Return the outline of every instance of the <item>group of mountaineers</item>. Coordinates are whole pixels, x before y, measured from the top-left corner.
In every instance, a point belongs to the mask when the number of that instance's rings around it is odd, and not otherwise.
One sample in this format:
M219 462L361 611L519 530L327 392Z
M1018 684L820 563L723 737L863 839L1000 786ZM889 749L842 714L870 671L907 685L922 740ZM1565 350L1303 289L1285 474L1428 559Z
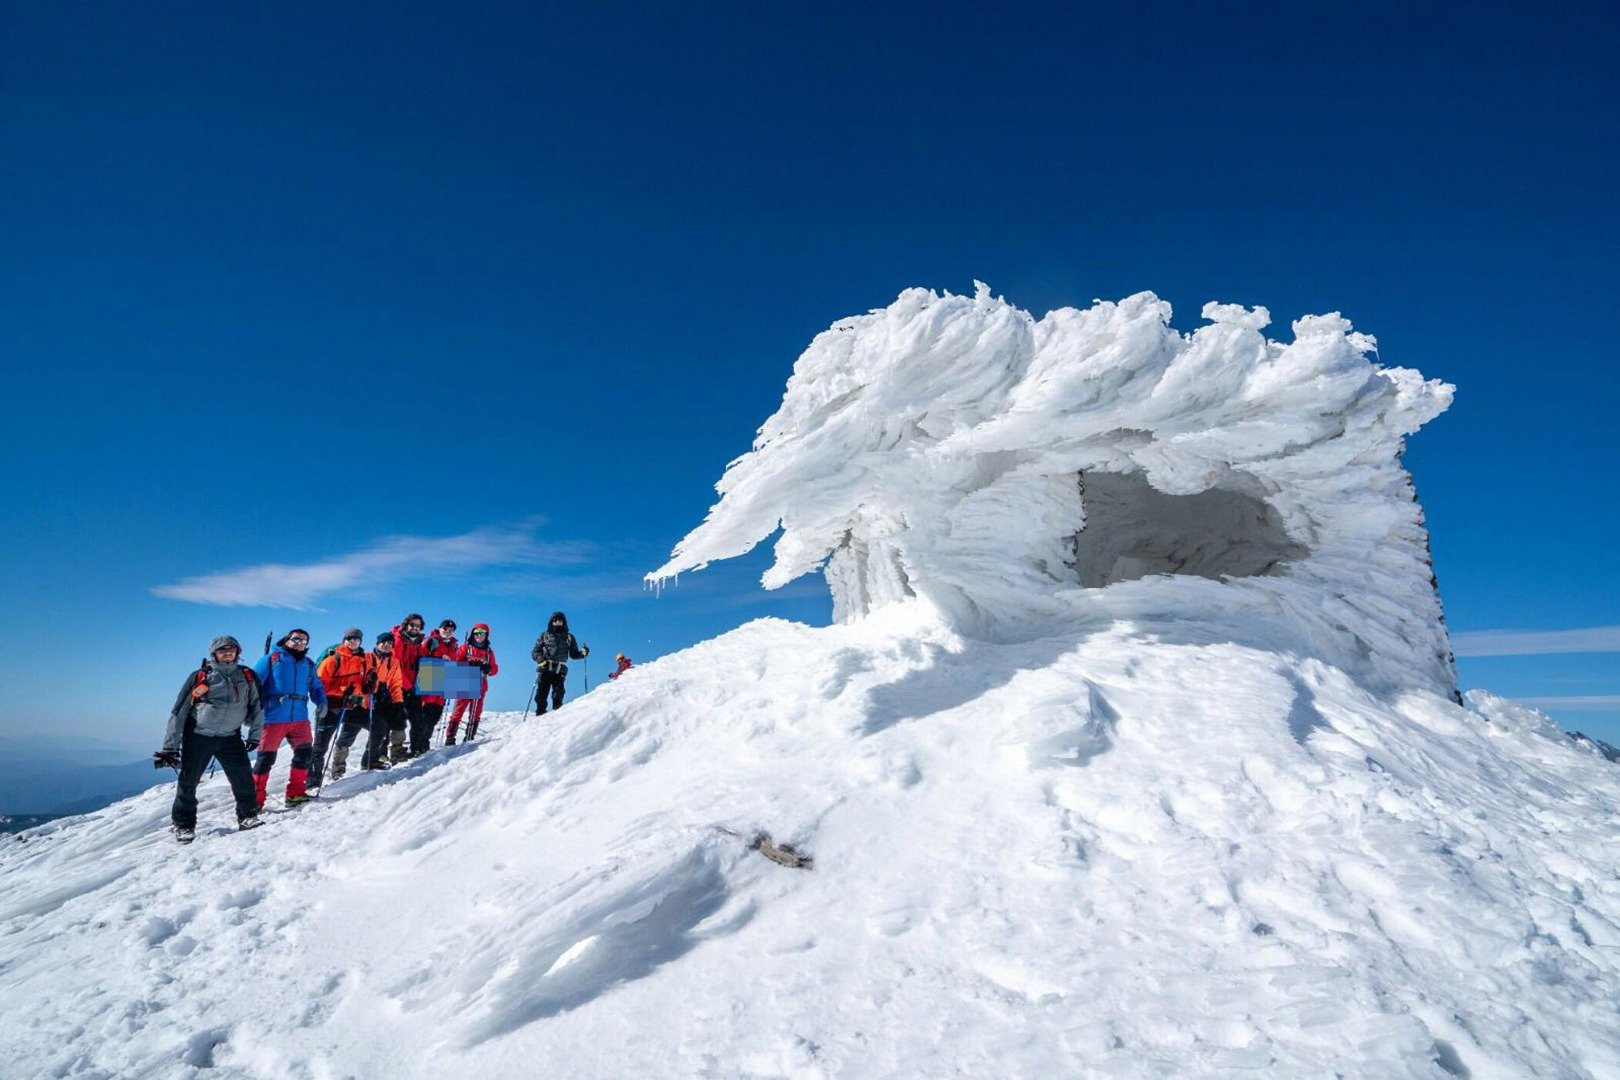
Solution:
M475 623L465 641L458 641L456 621L447 618L428 634L421 614L411 613L398 625L378 635L368 653L361 629L349 627L340 642L315 659L309 656L310 634L301 628L289 631L251 667L241 663L241 643L229 634L214 638L201 665L187 675L169 717L161 751L154 753L154 765L176 768L179 781L170 817L177 840L189 843L195 836L198 783L210 763L217 760L233 791L239 829L257 828L266 801L269 778L283 741L293 749L284 802L287 807L301 805L327 781L345 776L351 747L363 731L367 737L359 768L380 771L426 753L447 707L446 696L419 688L419 667L424 658L450 661L478 669L477 696L457 698L446 725L442 746L455 745L465 717L464 743L476 738L490 679L500 673L487 624ZM537 674L535 698L539 714L562 706L569 660L583 660L590 652L569 631L565 614L555 611L531 651ZM632 665L621 652L615 679Z

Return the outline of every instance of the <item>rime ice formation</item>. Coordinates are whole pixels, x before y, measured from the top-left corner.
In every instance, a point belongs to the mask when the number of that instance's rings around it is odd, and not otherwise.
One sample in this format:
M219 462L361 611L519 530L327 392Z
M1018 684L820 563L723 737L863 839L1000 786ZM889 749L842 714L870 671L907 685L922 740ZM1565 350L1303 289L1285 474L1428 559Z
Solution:
M1299 318L1291 344L1266 339L1267 311L1210 303L1202 311L1210 324L1186 336L1169 327L1170 306L1149 292L1034 318L981 286L973 298L909 289L887 308L838 322L817 337L796 363L781 406L716 485L722 498L651 579L655 582L746 551L781 527L767 588L824 567L840 622L908 597L922 597L965 633L1013 638L1066 613L1152 623L1192 619L1329 659L1377 685L1456 689L1420 505L1400 460L1403 438L1448 407L1452 387L1368 360L1375 342L1337 314Z

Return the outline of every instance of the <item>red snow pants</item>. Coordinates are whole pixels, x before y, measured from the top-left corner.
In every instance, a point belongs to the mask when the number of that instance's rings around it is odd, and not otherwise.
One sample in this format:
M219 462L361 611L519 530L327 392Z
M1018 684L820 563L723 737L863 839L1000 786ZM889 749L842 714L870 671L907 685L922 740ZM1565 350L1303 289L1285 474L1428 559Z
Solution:
M477 699L457 699L447 724L446 745L450 745L455 742L457 731L464 713L470 711L467 733L467 740L475 738L484 703L484 696L480 695Z
M261 743L254 766L254 777L257 805L262 808L266 800L268 780L277 755L277 750L284 740L293 746L293 754L286 795L287 799L305 796L309 765L311 761L313 736L310 721L265 724Z

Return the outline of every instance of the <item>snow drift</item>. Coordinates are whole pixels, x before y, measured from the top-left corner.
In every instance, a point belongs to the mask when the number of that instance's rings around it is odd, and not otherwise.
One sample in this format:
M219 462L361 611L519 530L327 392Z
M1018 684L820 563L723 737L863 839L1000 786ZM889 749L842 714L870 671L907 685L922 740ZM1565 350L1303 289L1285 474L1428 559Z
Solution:
M821 629L765 619L648 664L540 719L487 718L490 741L434 753L404 769L338 781L324 800L249 834L231 834L224 779L205 782L199 843L180 849L163 835L169 792L156 791L0 846L0 1011L0 1074L26 1076L1023 1076L1620 1076L1620 772L1536 713L1485 693L1454 702L1418 512L1396 459L1399 437L1444 403L1443 387L1376 369L1343 325L1280 347L1258 339L1258 319L1221 308L1200 349L1248 341L1236 355L1165 382L1195 347L1165 331L1156 300L1031 319L982 294L974 300L917 294L817 341L808 359L846 338L861 375L815 389L804 360L773 427L727 474L725 497L669 569L739 551L783 522L776 580L827 558L844 621ZM1025 348L1089 320L1114 327L1089 341L1097 365ZM759 829L815 854L813 871L777 867L746 847ZM1132 437L1051 406L1041 388L1130 418ZM939 371L927 380L871 360L885 336L906 366ZM1253 394L1272 404L1241 419L1226 397ZM782 420L818 394L844 406ZM955 341L949 364L914 343Z

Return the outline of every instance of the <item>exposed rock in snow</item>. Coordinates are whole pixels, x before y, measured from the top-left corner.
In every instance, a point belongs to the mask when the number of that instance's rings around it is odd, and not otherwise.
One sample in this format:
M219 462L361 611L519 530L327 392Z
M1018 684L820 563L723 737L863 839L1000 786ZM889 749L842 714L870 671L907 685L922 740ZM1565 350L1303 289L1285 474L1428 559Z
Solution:
M656 582L746 551L781 527L767 588L824 567L840 621L917 595L938 608L962 633L1002 640L1044 631L1054 617L1077 614L1143 621L1258 617L1302 652L1323 656L1385 688L1422 686L1454 694L1455 681L1420 508L1400 459L1403 438L1449 405L1452 387L1370 361L1375 342L1336 314L1300 318L1288 345L1266 339L1267 311L1211 303L1202 312L1211 324L1185 337L1169 327L1170 306L1150 293L1035 318L980 287L974 298L910 289L886 309L841 321L815 339L796 364L781 407L717 485L722 498L651 579ZM1220 584L1189 591L1188 576Z

